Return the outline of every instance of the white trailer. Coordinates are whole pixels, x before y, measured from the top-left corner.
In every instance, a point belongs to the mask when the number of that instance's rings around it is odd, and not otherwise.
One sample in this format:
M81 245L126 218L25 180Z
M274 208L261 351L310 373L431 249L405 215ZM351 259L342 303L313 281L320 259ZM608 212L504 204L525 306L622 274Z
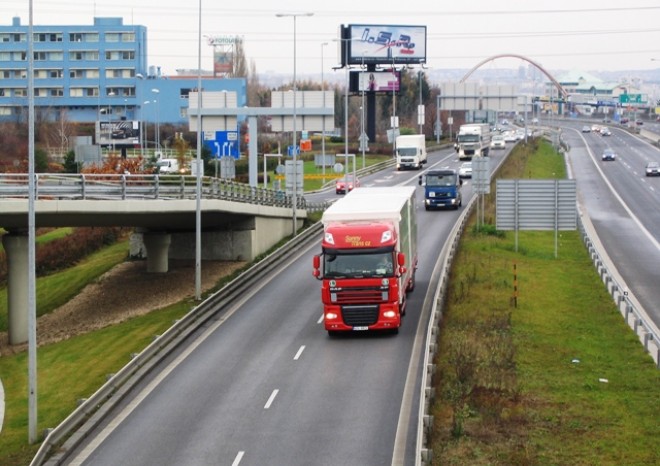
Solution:
M488 156L491 142L491 133L489 124L474 123L460 126L457 138L456 150L460 160L470 160L474 157L481 157Z
M421 169L423 164L427 163L427 156L425 135L421 134L416 134L414 135L406 135L398 136L395 140L396 162L397 170L410 169Z

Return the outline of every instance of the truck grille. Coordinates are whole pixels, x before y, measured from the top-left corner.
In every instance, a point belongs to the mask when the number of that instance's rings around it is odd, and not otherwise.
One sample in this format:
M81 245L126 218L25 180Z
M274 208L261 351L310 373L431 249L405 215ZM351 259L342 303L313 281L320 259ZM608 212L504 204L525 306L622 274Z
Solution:
M359 306L342 306L342 316L345 324L351 326L367 326L375 324L377 322L379 313L378 305L365 305Z
M380 303L387 299L387 290L382 290L378 287L367 287L363 288L344 288L331 290L332 300L333 303L342 304L367 304Z

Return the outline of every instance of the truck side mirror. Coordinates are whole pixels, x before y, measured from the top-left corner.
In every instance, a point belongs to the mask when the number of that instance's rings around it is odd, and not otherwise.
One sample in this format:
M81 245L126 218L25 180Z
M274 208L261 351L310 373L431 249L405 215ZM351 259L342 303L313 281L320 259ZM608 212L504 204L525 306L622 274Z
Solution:
M400 266L405 266L405 255L403 252L399 252L397 255L397 264Z
M462 186L463 184L463 179L460 179L459 177L459 186Z
M419 175L418 184L421 186L423 183L423 175Z
M313 276L319 279L321 274L320 273L320 257L319 255L315 255L314 257L313 255Z

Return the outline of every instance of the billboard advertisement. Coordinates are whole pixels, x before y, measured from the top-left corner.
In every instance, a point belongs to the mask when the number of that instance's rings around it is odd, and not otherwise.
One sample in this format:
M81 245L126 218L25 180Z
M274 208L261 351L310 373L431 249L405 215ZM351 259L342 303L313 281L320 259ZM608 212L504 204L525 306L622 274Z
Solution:
M349 25L341 27L341 61L343 65L374 64L420 64L426 62L426 26L380 25Z
M223 74L228 74L233 72L233 52L230 50L223 50L216 46L214 49L214 75Z
M387 70L385 71L351 71L349 78L349 88L350 92L398 92L400 87L400 71L395 71Z
M96 134L96 143L99 145L132 146L136 146L140 144L140 122L131 120L121 120L117 121L97 121Z

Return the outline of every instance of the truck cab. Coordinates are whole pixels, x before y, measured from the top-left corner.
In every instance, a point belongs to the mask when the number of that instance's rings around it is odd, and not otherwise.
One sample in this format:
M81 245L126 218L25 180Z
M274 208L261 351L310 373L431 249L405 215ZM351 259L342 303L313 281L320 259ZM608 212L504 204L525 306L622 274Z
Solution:
M427 211L432 209L445 208L452 208L456 211L462 204L461 188L463 181L455 170L451 169L444 169L442 170L430 170L419 176L419 185L424 186L424 204Z

